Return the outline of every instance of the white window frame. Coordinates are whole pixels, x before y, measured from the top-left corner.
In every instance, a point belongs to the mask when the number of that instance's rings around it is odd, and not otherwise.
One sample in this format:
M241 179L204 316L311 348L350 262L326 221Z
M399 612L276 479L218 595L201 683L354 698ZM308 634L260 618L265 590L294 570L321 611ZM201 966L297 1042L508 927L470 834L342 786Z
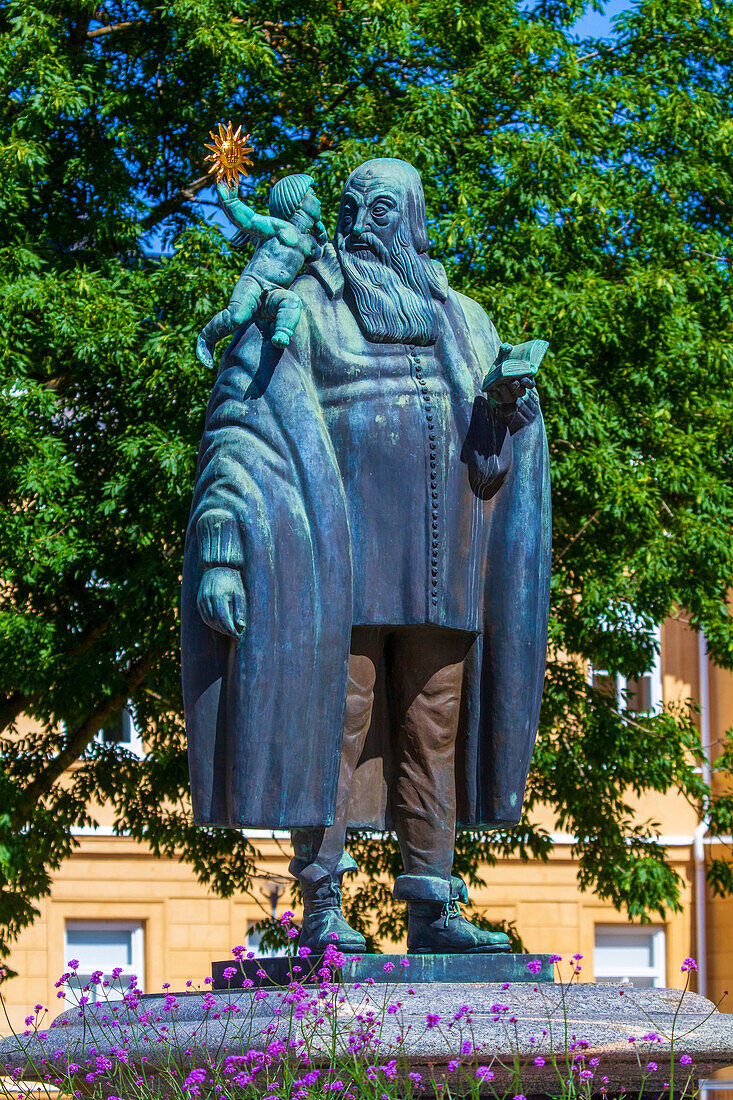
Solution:
M655 655L652 666L642 674L650 677L650 708L647 714L655 715L661 713L663 706L663 690L661 648L661 628L657 625L652 633L655 640ZM627 709L627 677L616 673L616 707L619 713L624 713ZM588 668L587 682L592 686L595 676L611 676L607 670L595 668L590 662Z
M128 705L121 709L130 724L130 741L120 743L122 748L131 753L138 758L142 758L144 754L143 744L141 735L135 721L134 714ZM101 745L104 744L103 736L105 731L101 730L95 735L95 742Z
M144 990L145 977L144 954L144 920L106 920L102 919L92 920L69 918L64 922L64 966L68 964L69 959L73 957L74 948L68 945L68 931L131 931L131 964L121 967L121 978L128 977L133 974L137 976L137 985L140 990Z
M250 938L252 934L260 934L255 932L254 925L258 922L254 921L248 922L245 940L247 946L247 950L253 952L255 958L280 957L285 957L288 949L284 948L273 949L266 953L261 950L259 944L255 945L251 945Z
M647 932L651 935L652 965L648 967L624 967L623 980L633 984L635 978L653 978L653 988L666 988L666 926L607 924L598 922L594 928L594 982L608 981L618 977L621 967L614 967L612 972L599 972L595 957L597 932L617 936L621 942L625 935L636 935L640 932Z

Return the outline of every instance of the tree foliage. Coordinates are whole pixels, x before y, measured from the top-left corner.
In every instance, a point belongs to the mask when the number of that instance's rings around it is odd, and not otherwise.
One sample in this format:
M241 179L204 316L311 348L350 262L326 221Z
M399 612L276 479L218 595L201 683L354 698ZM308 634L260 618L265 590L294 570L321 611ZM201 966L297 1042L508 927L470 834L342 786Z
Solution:
M511 852L545 857L550 839L531 822L538 804L552 806L558 826L576 835L581 883L636 917L679 905L679 884L649 823L631 813L629 792L679 790L721 833L732 832L733 804L712 795L695 769L700 750L692 714L676 711L649 718L618 714L610 699L588 686L581 661L633 677L653 658L652 625L683 608L721 666L733 667L733 630L726 600L731 578L733 313L730 297L733 112L733 3L729 0L636 0L607 40L579 39L572 30L583 0L140 0L5 0L0 8L0 569L0 754L0 923L5 951L75 843L70 829L92 822L98 801L112 801L118 826L160 853L177 853L221 894L248 885L257 855L244 836L191 826L179 679L178 608L182 542L210 379L193 357L195 332L225 303L241 262L209 225L202 143L217 121L230 118L251 130L255 161L249 186L255 201L285 172L311 171L331 230L345 176L362 158L395 154L417 164L425 183L434 255L445 261L452 285L481 301L506 339L543 335L552 343L540 380L552 455L555 547L549 668L539 743L530 779L526 823L511 834L470 834L460 839L456 867L475 879L478 862ZM395 927L384 877L395 867L395 845L357 841L378 916L377 938ZM144 761L94 739L128 699L149 747ZM710 872L716 889L731 889L730 870L718 860Z

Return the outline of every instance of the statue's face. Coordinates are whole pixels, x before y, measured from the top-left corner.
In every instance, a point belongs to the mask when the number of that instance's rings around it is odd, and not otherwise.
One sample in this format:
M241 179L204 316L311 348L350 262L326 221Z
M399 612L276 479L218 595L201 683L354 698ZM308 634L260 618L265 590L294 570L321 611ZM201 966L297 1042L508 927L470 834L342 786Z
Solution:
M342 197L334 244L344 278L344 296L367 339L374 342L428 345L436 339L436 314L432 299L428 258L417 253L413 240L410 221L409 167L398 161L377 159L369 162L350 176Z
M351 181L343 197L341 215L337 229L343 235L345 248L348 252L372 254L384 263L391 253L394 239L402 218L397 194L393 185L387 180L372 178L361 180L357 177Z

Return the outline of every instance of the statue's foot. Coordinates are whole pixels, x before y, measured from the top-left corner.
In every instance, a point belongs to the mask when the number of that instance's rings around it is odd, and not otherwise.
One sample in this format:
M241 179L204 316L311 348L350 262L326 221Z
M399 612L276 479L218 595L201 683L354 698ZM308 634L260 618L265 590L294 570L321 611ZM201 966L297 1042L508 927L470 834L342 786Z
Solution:
M290 334L284 330L276 330L271 338L271 342L274 346L282 348L288 347L290 342Z
M322 954L329 945L346 953L360 953L366 950L366 942L363 936L349 925L341 911L341 890L339 882L329 875L312 884L301 881L304 903L304 917L298 942L298 947L308 947L313 954Z
M323 954L328 946L349 954L362 953L366 950L366 942L363 936L349 925L339 907L305 915L297 946L309 948L312 954Z
M504 933L480 929L461 916L459 905L454 899L441 905L433 902L410 902L407 941L408 952L416 954L427 954L458 953L467 954L504 953L510 951L510 941Z

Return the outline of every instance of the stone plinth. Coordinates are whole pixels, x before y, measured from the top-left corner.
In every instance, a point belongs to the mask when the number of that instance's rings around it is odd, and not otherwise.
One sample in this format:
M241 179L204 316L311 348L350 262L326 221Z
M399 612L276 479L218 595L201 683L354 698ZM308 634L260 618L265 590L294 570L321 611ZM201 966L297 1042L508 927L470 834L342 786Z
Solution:
M541 965L535 975L526 968L530 957L525 954L498 953L494 954L452 954L400 955L368 954L347 956L345 966L338 972L340 980L346 984L368 980L380 984L393 984L397 981L409 981L410 985L430 983L496 983L553 982L555 968L548 955L531 956ZM295 977L302 982L317 974L324 964L324 955L312 955L305 958L269 957L244 961L236 967L238 974L229 982L223 973L234 965L231 961L213 962L214 989L241 988L242 976L248 977L256 986L286 985ZM404 967L405 958L410 965Z
M332 1016L337 1014L340 1049L347 1051L349 1035L359 1029L358 1019L373 1009L380 1021L378 1055L370 1060L382 1063L397 1057L401 1073L416 1069L424 1078L449 1079L455 1092L467 1091L467 1075L475 1081L475 1065L489 1066L495 1076L485 1087L485 1093L558 1094L559 1075L567 1079L573 1054L582 1054L581 1066L593 1074L590 1091L639 1090L644 1068L651 1061L660 1067L646 1078L645 1096L661 1095L668 1080L671 1054L675 1064L675 1092L691 1077L698 1080L733 1064L733 1016L721 1015L707 999L687 993L680 1008L680 990L584 985L471 983L410 984L409 970L391 987L359 983L337 987L330 999L317 1000L317 985L306 987L316 1009L301 1021L293 1020L287 991L252 989L208 994L210 1008L206 1008L204 992L177 994L173 1007L162 995L141 996L137 1005L120 1007L114 1020L108 1005L87 1006L83 1025L75 1008L62 1014L42 1045L37 1038L4 1041L0 1047L0 1067L24 1065L23 1047L39 1066L57 1050L82 1066L92 1047L104 1054L127 1044L131 1062L145 1057L148 1072L169 1063L170 1055L158 1038L176 1032L178 1053L172 1060L185 1072L207 1059L264 1047L276 1037L306 1037L313 1064L328 1064L332 1041ZM459 1055L461 1044L472 1033L477 1047L476 1058L464 1058L462 1070L448 1065ZM472 1008L470 1028L465 1024L465 1006ZM680 1055L690 1056L691 1064L680 1064ZM399 1006L393 1014L384 1010L389 1004ZM640 1040L654 1032L660 1038ZM426 1026L429 1013L435 1026Z

